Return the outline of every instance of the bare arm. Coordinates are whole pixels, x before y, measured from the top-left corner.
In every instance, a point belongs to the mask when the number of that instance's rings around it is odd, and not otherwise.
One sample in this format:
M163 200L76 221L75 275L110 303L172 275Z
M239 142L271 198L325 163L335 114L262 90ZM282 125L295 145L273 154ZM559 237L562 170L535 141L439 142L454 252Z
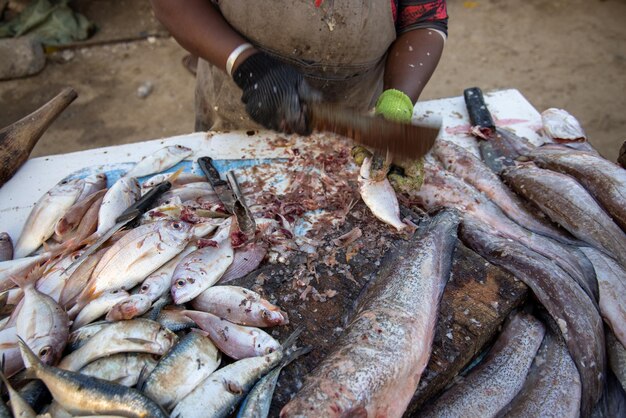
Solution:
M424 29L417 29L404 33L397 38L390 48L385 68L384 89L396 89L402 91L410 97L414 104L436 68L442 54L444 43L443 37L433 29Z
M219 11L213 6L209 0L187 0L183 2L174 0L151 0L152 5L156 18L165 26L180 45L191 53L204 59L225 71L227 58L233 50L247 41L227 23ZM240 55L235 63L234 69L249 56L259 51L250 48Z

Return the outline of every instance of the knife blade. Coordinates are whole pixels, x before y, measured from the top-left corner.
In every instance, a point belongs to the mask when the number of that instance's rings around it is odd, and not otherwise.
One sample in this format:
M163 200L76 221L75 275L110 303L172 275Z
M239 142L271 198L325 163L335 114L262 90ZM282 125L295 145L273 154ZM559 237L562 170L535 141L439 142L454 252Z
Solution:
M126 226L138 221L139 217L148 210L156 198L171 188L171 184L168 180L157 185L145 194L136 202L124 211L121 215L116 218L116 223L82 253L80 257L74 261L67 267L66 272L70 272L74 267L78 267L87 257L95 252L99 248L116 232Z
M219 173L213 164L213 161L211 157L202 157L197 160L199 166L207 178L209 182L227 211L231 214L234 214L234 208L236 199L229 185L226 181L222 180Z
M328 103L307 103L312 130L332 132L350 138L356 142L384 154L388 152L397 159L416 159L425 155L433 146L441 128L441 118L433 118L419 124L410 124L390 121L378 116L368 116L348 108Z

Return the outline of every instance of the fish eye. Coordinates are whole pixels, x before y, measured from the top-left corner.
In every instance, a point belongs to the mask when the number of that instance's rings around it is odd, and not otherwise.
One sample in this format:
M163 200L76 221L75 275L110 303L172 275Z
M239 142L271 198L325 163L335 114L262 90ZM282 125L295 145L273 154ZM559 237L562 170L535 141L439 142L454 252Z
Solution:
M172 225L173 228L178 230L179 229L183 228L182 227L181 223L177 222L174 222Z
M110 292L113 294L116 294L120 291L117 289Z
M179 279L181 280L176 281L176 286L179 288L181 288L185 286L185 280Z
M141 291L147 291L149 289L149 285L145 284L141 286Z
M41 349L38 354L40 358L46 357L46 356L50 354L51 350L51 348L50 346L46 346Z

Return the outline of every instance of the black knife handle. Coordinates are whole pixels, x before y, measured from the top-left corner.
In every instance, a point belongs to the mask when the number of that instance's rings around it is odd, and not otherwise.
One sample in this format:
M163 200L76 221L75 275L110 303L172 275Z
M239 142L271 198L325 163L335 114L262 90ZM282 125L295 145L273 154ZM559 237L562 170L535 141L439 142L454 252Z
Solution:
M464 89L464 97L470 119L471 125L475 127L479 127L482 131L484 129L489 130L490 134L495 133L495 124L491 114L485 103L482 91L477 87Z
M213 164L213 161L211 157L202 157L198 158L197 162L203 172L207 178L212 187L227 186L226 181L222 180L219 173Z
M171 188L171 183L168 181L164 181L153 188L145 194L136 202L128 208L116 219L116 223L131 220L138 217L148 210L150 207L159 196L167 191Z

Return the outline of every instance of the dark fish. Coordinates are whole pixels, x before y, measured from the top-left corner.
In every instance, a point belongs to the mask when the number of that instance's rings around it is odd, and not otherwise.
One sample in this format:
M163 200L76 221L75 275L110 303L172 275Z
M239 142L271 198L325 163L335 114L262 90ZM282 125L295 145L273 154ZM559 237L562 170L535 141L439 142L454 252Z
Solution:
M572 176L596 199L622 229L626 232L626 170L611 162L597 155L593 155L587 152L553 147L538 147L527 156L538 166Z
M137 390L78 373L65 370L43 364L21 340L20 349L30 375L43 381L56 401L66 410L74 415L118 415L136 418L167 418L168 416L158 405Z
M517 159L531 151L535 147L525 139L519 137L509 130L496 128L496 134L484 141L480 141L479 145L481 156L486 165L498 175L504 168L514 166Z
M514 240L553 260L558 265L575 279L586 292L597 301L598 295L597 283L593 266L577 247L564 245L544 236L536 234L520 226L511 220L494 204L488 200L474 188L452 174L444 170L432 162L426 161L424 165L425 171L425 178L421 189L408 195L410 199L429 211L444 207L454 208L460 211L465 218L470 218L490 226L497 235Z
M498 417L544 417L548 416L566 418L575 418L579 416L581 395L581 386L580 377L575 365L569 354L565 345L560 337L547 332L541 347L529 372L523 387L512 402L498 414Z
M2 232L0 235L0 262L10 260L13 258L13 244L11 238L8 233Z
M555 222L562 226L579 239L609 254L618 260L622 266L626 268L626 235L577 181L570 176L537 167L531 164L527 164L503 171L503 177L514 189L518 193L537 205Z
M510 316L496 342L480 364L470 371L465 378L448 389L434 402L427 406L420 416L425 417L493 417L512 400L523 386L528 372L544 337L545 329L541 322L531 315L518 312Z
M373 416L399 417L403 414L416 389L431 352L431 347L440 299L448 279L455 245L458 217L453 211L444 211L433 217L427 225L420 226L417 235L399 248L389 253L372 286L364 296L356 315L336 344L334 349L313 372L306 377L303 387L281 411L280 417L322 417Z
M480 160L464 148L448 141L441 140L436 142L432 152L441 163L443 167L479 190L501 209L507 216L520 225L536 233L549 237L566 244L576 244L577 242L564 231L559 229L548 221L536 214L544 215L538 211L531 213L519 197L503 184L499 177Z
M606 361L602 318L591 300L569 276L551 260L513 241L501 238L487 231L481 224L465 219L460 229L460 237L469 247L492 263L504 269L529 286L557 324L580 374L582 385L582 394L581 409L583 416L587 416L602 394Z

